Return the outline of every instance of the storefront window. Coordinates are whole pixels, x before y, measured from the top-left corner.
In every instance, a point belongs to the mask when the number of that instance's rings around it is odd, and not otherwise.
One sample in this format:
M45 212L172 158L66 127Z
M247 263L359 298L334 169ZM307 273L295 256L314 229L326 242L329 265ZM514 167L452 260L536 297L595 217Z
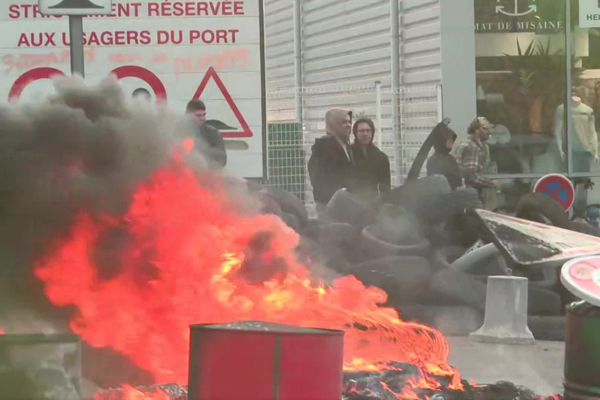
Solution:
M597 0L589 1L583 0L579 1L571 0L571 20L573 43L573 48L584 50L573 53L573 91L571 99L571 111L570 142L567 150L571 156L571 166L570 171L574 174L600 174L598 147L598 133L600 129L600 4Z
M553 0L475 0L477 114L486 117L495 125L488 145L490 154L489 173L508 174L542 174L550 172L567 172L566 158L560 149L565 148L567 126L563 111L567 92L566 47L566 2Z

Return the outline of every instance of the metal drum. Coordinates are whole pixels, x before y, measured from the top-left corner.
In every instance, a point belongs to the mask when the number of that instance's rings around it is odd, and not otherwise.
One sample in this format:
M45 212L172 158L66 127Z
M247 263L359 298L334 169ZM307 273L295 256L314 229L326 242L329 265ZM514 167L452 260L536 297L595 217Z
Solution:
M305 328L259 322L242 322L222 325L191 325L190 351L189 400L340 400L342 391L343 347L343 331Z
M578 301L567 306L566 323L565 354L565 400L600 400L600 308L583 301Z

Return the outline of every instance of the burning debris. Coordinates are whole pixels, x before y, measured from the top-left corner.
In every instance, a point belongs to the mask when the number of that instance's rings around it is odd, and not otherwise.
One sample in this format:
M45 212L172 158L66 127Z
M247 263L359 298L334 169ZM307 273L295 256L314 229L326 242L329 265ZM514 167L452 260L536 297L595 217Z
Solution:
M52 101L33 106L0 108L0 141L0 170L4 172L5 190L0 206L6 220L0 228L0 236L15 270L31 272L43 283L45 295L56 306L72 309L69 327L91 347L109 348L131 360L136 366L152 375L154 383L172 382L176 384L136 388L130 386L100 392L94 400L143 399L184 400L188 375L189 328L190 324L252 320L345 330L345 399L500 399L506 397L477 397L489 389L469 385L448 362L449 346L443 335L433 328L402 320L395 309L383 306L388 299L384 290L366 286L353 276L344 276L325 284L314 277L308 267L297 259L300 236L275 215L256 215L257 206L243 185L205 170L181 122L163 110L127 104L115 81L108 80L91 89L74 80L57 81L57 95ZM503 390L507 398L533 398L516 388Z
M414 379L420 374L413 366L407 365L403 366L398 365L383 373L368 373L346 374L344 378L344 389L341 399L346 400L485 400L563 400L562 396L557 395L547 396L540 396L525 388L517 386L509 382L501 382L491 385L472 385L463 380L464 390L458 391L449 389L440 382L441 387L437 389L417 389ZM108 389L97 394L92 400L187 400L187 388L175 385L156 385L158 386L133 388L128 386L118 389Z

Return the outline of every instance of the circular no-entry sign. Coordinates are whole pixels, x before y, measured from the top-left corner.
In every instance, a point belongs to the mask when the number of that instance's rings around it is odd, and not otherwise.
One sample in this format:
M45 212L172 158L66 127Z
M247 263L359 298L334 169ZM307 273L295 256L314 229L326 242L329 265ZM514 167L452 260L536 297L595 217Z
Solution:
M566 289L578 297L593 305L600 307L600 256L589 256L574 259L565 263L561 270L561 281Z
M566 176L559 174L549 174L540 178L535 184L533 189L534 193L539 193L548 196L558 202L562 206L565 211L567 211L572 207L575 197L575 190L573 184Z

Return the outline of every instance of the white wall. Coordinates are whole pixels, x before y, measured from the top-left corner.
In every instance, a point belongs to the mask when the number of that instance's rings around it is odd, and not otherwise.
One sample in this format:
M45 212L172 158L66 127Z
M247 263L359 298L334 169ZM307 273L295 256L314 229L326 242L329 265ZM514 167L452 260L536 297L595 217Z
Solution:
M293 92L301 89L302 97L305 148L308 155L315 138L324 134L324 116L327 109L341 107L375 118L376 114L376 100L375 81L381 82L382 95L381 122L382 147L390 157L393 175L399 177L410 164L422 142L438 121L436 87L442 80L442 43L440 22L441 2L453 2L457 0L301 0L301 44L302 88L295 88L293 14L293 0L265 0L268 111L269 121L293 120L296 113ZM392 64L391 1L398 1L400 48L399 97L402 132L392 132Z
M296 119L295 99L294 95L295 81L294 54L293 7L293 0L264 0L265 18L265 55L267 98L267 122L278 121L292 121Z
M442 75L443 95L443 112L445 117L451 118L452 122L450 126L458 135L466 135L468 125L476 115L475 54L474 11L474 0L440 0L441 30Z

